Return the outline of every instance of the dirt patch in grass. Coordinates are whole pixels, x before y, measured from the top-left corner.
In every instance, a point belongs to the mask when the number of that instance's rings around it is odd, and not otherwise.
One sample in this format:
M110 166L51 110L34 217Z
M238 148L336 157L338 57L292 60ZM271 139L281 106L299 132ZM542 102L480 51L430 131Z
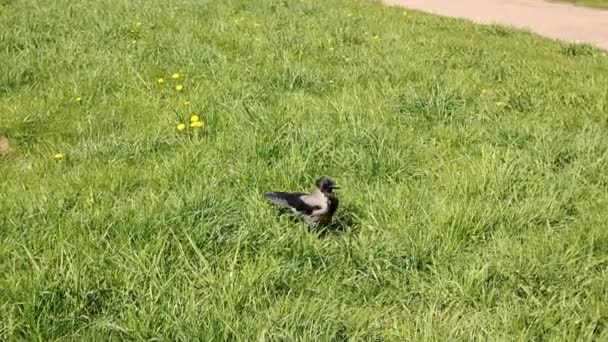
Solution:
M10 151L10 146L9 141L7 137L1 134L0 135L0 157L3 157L7 155Z

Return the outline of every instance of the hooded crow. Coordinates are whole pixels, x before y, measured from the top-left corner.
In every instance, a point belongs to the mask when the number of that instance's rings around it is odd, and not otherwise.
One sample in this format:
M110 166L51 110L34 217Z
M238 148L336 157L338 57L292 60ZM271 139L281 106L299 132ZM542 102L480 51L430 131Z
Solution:
M325 225L331 223L332 218L338 207L339 203L338 199L333 190L338 188L333 180L324 176L317 181L315 191L309 194L296 192L267 192L263 195L265 199L282 208L287 208L300 217L309 225L314 226Z

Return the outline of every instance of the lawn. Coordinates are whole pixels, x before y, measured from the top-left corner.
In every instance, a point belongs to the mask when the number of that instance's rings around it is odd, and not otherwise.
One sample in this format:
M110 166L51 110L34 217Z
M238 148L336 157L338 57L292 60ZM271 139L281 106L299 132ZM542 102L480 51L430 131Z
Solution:
M608 8L608 0L555 0L553 1L558 1L571 3L579 5L584 5L593 7Z
M608 62L605 53L587 46L556 43L524 32L439 18L370 3L344 0L226 1L1 0L0 9L0 134L0 275L0 340L267 340L529 340L606 340L608 335ZM276 213L261 197L268 190L309 190L318 176L331 175L341 187L336 228L319 233ZM200 114L202 127L189 127L189 116Z

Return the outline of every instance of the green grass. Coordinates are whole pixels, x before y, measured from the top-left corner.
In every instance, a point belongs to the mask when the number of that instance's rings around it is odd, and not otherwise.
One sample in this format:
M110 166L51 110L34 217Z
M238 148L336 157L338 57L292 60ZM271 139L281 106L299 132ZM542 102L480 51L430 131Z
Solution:
M374 4L341 0L231 1L1 0L0 9L0 132L9 137L11 150L0 163L0 340L241 340L387 340L606 340L608 335L608 62L605 53L587 46L554 43L523 32L432 17ZM342 188L337 223L346 229L320 234L278 215L261 198L265 190L308 190L320 175L333 176ZM206 123L205 131L177 133L174 126L194 112L202 114ZM184 92L173 91L172 72L183 73ZM52 159L58 151L67 156L61 160ZM163 76L167 84L155 84Z
M580 5L584 5L594 7L604 8L608 8L608 0L553 0L555 1L566 2L575 4Z

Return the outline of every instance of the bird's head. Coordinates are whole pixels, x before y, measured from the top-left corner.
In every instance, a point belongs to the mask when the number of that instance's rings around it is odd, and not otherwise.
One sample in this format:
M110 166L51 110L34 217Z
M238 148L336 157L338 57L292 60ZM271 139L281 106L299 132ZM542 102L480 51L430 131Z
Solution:
M323 177L318 180L317 181L317 187L321 192L326 193L332 193L334 189L340 189L332 179L325 177Z

